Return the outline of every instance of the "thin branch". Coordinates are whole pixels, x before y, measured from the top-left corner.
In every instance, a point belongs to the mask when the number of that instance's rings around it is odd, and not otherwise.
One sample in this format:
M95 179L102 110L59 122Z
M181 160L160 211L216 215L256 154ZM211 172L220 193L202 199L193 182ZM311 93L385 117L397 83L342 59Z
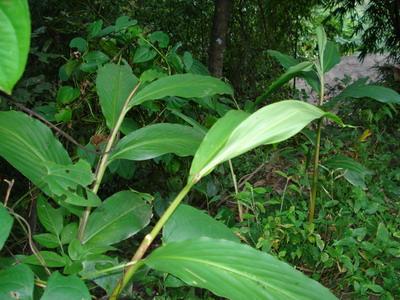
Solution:
M15 181L14 179L10 180L4 179L4 183L5 181L8 185L8 186L5 197L4 202L4 206L7 207L8 202L10 195L11 191Z

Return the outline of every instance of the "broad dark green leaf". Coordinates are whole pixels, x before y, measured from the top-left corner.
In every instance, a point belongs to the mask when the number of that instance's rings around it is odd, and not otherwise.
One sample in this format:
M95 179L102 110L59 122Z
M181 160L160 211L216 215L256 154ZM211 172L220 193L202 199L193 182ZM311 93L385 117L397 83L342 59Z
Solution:
M43 259L43 263L45 266L50 267L63 267L65 266L67 262L67 258L60 255L54 252L46 251L39 251L38 254ZM31 255L24 258L22 260L23 263L37 265L41 266L42 264L42 263L39 258L35 255Z
M268 50L267 53L274 58L281 64L284 69L287 69L299 63L300 62L293 57L282 53L278 51L272 50Z
M72 102L80 96L80 90L71 86L63 86L58 90L57 95L56 101L61 104L68 104Z
M326 116L340 123L338 118L310 104L304 102L292 100L286 100L263 107L245 119L236 121L227 116L218 121L211 129L204 139L194 157L190 173L189 181L197 182L199 179L208 174L219 164L240 155L261 145L278 143L291 137L300 131L313 120Z
M5 112L0 112L0 155L36 185L40 188L46 189L46 183L42 180L47 174L47 162L57 163L61 165L70 165L71 161L66 151L57 139L53 135L50 129L40 122L20 112L10 111Z
M324 163L328 168L335 169L342 169L345 171L344 174L345 179L354 185L366 189L365 181L365 177L372 174L372 172L356 161L349 157L341 155L336 156L331 158Z
M214 219L205 213L189 205L181 204L173 214L163 228L163 240L167 243L203 237L228 240L235 242L239 242L238 237L224 224Z
M64 194L65 190L75 190L79 185L83 186L87 186L94 180L94 176L91 171L91 167L89 163L85 160L79 160L76 164L72 165L65 166L55 163L48 161L46 166L47 170L47 174L42 181L45 181L52 193L59 196Z
M0 203L0 250L2 249L8 237L12 227L13 223L13 219L9 214L7 210L3 205L4 204Z
M282 53L278 51L270 50L267 52L278 61L286 70L290 67L297 65L299 61L292 57L288 55ZM319 84L319 79L317 73L313 70L309 71L306 71L302 72L296 76L303 78L316 92L319 92L320 87Z
M134 63L141 63L146 62L153 59L157 54L157 52L153 49L148 46L140 46L140 47L136 49L133 60Z
M59 247L61 243L60 243L59 239L56 235L49 233L45 233L41 234L38 234L33 236L34 241L43 246L50 249Z
M77 237L78 229L78 225L76 222L72 222L72 223L67 224L63 229L61 233L61 240L62 244L66 244L70 243L73 239Z
M91 300L90 294L84 282L74 275L68 276L63 276L58 272L54 272L50 277L47 283L47 285L41 300L78 300Z
M29 9L27 0L13 0L11 1L0 1L0 91L4 91L8 94L11 94L13 87L23 74L29 52L30 40L30 20Z
M197 98L215 95L218 94L226 94L233 95L233 90L229 85L214 77L190 74L179 74L161 78L149 84L138 92L133 98L129 105L132 106L138 105L146 101L161 99L170 96L175 96L185 98Z
M93 178L89 164L81 160L77 164L73 165L68 154L61 144L54 136L49 128L40 122L22 113L13 111L0 112L0 155L37 186L50 196L58 195L58 196L69 193L79 185L87 185L92 182Z
M107 125L110 129L114 127L125 103L130 94L133 90L138 82L138 79L133 74L129 65L118 65L111 63L109 63L100 68L97 75L96 84L97 92L99 96L102 111L104 116L105 116Z
M336 65L340 62L341 57L340 56L339 49L337 44L331 41L327 41L324 53L323 64L324 62L323 69L324 73L328 72L329 71Z
M145 261L147 265L159 271L170 273L190 285L207 289L219 296L234 300L253 299L311 300L330 299L337 299L328 290L317 282L307 277L287 264L268 254L256 250L248 246L228 241L202 238L199 239L170 243L154 251Z
M38 217L40 222L46 230L58 236L59 236L63 228L63 214L61 208L57 209L53 208L41 194L37 200L37 211Z
M72 48L76 48L79 52L83 52L82 53L86 51L88 47L88 43L84 38L80 37L74 37L70 42L69 47Z
M83 240L83 244L88 244L100 246L107 246L128 238L136 233L148 224L152 215L151 208L144 200L142 194L130 191L122 191L113 195L107 199L97 208L91 214L88 221Z
M294 66L289 67L285 73L281 75L278 79L273 82L261 96L257 97L255 103L258 104L264 100L272 93L295 77L305 72L311 71L314 63L305 61L298 64Z
M368 85L360 84L359 82L355 82L344 89L339 95L335 97L335 101L350 98L368 98L384 103L389 103L400 104L400 95L395 91L391 89L382 86L374 85Z
M204 136L197 130L187 126L176 124L161 123L157 124L151 125L142 128L131 133L126 136L118 142L115 149L111 155L110 161L117 159L140 160L145 160L150 159L169 153L173 153L179 156L185 156L194 155Z
M34 275L30 268L22 264L20 264L0 271L0 299L5 300L29 300L33 299L34 281Z

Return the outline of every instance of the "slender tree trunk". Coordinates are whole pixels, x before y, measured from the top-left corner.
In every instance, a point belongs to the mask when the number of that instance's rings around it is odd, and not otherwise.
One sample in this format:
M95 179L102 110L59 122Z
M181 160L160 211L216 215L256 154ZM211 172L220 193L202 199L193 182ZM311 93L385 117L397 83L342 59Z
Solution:
M211 34L211 38L209 50L209 54L208 67L211 74L217 77L222 77L223 69L224 56L224 52L226 48L226 42L228 31L229 26L228 26L231 13L232 5L232 0L215 0L215 8L213 21L213 25Z

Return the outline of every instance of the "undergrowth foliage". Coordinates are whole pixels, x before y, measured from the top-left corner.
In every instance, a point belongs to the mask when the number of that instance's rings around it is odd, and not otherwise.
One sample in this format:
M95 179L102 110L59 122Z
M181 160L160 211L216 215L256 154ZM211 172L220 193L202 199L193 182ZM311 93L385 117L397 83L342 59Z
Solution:
M349 229L337 223L329 211L340 203L334 198L324 203L318 202L320 154L325 154L320 142L325 119L330 121L338 131L345 126L340 118L327 110L339 106L344 100L368 97L391 106L400 102L400 96L392 90L358 81L345 88L341 93L326 103L324 91L324 74L340 61L337 46L328 40L322 27L317 29L318 57L316 61L300 61L276 51L269 52L287 69L246 111L235 109L234 92L228 83L208 75L207 69L188 52L181 53L178 45L170 45L169 36L160 31L146 32L133 20L125 16L118 18L113 25L104 27L102 21L90 23L85 37L76 37L70 41L71 56L59 70L60 85L55 94L55 100L29 109L17 100L23 89L17 86L18 93L12 94L15 85L22 75L29 51L30 28L28 1L0 2L0 26L8 29L0 39L0 46L12 46L14 51L0 52L0 88L9 107L21 108L30 114L8 109L0 112L0 155L35 186L27 195L34 194L37 216L42 231L33 231L30 224L17 209L26 196L15 200L10 197L13 182L9 181L9 190L0 208L0 248L4 247L10 234L18 225L28 240L29 250L1 259L0 293L1 299L55 299L61 297L72 299L86 299L105 295L113 300L123 296L134 298L136 289L151 287L153 275L169 274L165 286L189 286L206 289L218 296L233 299L335 299L334 294L317 281L321 273L315 272L314 280L279 259L293 261L304 257L307 263L315 261L329 269L338 262L343 265L356 291L362 294L369 290L383 294L382 285L357 280L356 264L352 263L352 252L363 251L374 258L374 243L364 240L370 233L368 226ZM311 183L293 185L296 172L285 174L287 189L311 188L307 223L307 207L300 211L293 206L284 212L284 195L280 201L280 210L278 216L264 219L265 209L262 196L267 191L247 184L245 190L236 193L239 225L235 232L224 223L192 206L181 203L193 189L201 189L202 179L228 162L233 180L237 186L232 160L245 153L287 140L302 131L314 144L314 168ZM180 189L164 207L157 206L156 196L131 188L102 194L106 182L113 182L118 177L133 179L135 164L140 161L162 161L166 158L193 157L190 168L186 168L186 182L180 181ZM324 171L329 171L334 186L334 173L339 170L344 178L357 187L352 194L358 202L348 213L365 213L368 201L364 191L370 171L348 155L337 153L324 162ZM318 106L297 100L285 100L257 108L274 91L297 76L303 77L320 95ZM89 110L97 132L83 141L86 147L51 123L68 124ZM386 256L398 256L397 246L383 222L378 222L377 240ZM184 112L191 102L216 113L219 117L202 123ZM326 215L326 226L336 226L334 234L318 232L313 221L319 226ZM395 271L383 272L377 262L369 274L381 274L385 281ZM148 124L138 121L141 114L156 115L155 121ZM306 128L313 120L317 123L316 134ZM65 147L52 130L64 137L69 144ZM122 250L132 253L130 259L121 254ZM315 220L316 207L324 207ZM342 230L348 238L338 239ZM163 117L164 111L169 111L171 118ZM305 238L311 243L306 245L300 243Z

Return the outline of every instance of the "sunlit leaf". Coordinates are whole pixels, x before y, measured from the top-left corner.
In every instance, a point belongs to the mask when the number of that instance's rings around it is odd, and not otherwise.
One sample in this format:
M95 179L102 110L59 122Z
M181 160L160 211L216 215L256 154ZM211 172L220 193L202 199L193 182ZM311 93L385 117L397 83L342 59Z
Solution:
M339 119L331 114L327 113L312 105L304 102L292 100L286 100L263 107L248 117L243 120L233 118L226 116L218 121L210 130L204 139L193 159L189 180L195 182L212 171L217 165L255 148L262 145L278 143L291 137L300 131L313 120L326 116L340 123Z
M170 243L154 251L145 261L147 265L159 271L170 273L192 286L206 288L218 296L234 300L253 299L267 299L320 300L337 299L328 290L317 282L307 277L287 264L266 253L258 251L248 246L229 241L203 238Z
M145 160L157 157L169 153L173 153L179 156L183 156L194 155L204 136L199 131L187 126L177 124L161 123L144 127L129 134L119 141L110 158L110 162L116 159L141 160Z

